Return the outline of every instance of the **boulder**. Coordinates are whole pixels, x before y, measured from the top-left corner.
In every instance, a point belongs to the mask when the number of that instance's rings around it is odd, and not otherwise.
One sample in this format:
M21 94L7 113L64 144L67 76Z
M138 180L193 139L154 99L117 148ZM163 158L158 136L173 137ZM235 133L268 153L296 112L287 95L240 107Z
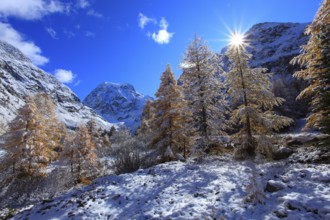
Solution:
M293 149L286 147L280 147L280 148L273 151L273 159L275 160L279 160L286 159L291 156L294 152Z
M286 188L287 187L285 183L281 182L282 181L269 180L267 183L266 188L265 186L265 191L269 192L273 193L271 192L276 192Z

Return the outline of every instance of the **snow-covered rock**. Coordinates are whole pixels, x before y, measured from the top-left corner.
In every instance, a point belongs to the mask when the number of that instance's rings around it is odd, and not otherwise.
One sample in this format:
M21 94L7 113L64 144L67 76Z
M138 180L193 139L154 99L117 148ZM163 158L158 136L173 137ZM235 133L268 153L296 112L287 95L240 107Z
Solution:
M283 146L278 146L280 147L273 148L273 159L276 160L280 160L288 158L289 156L293 154L294 150L291 148Z
M286 188L286 185L282 182L281 181L269 180L266 185L265 190L265 191L270 192L276 192L278 191Z
M248 30L246 34L249 47L249 51L253 56L250 63L251 67L258 67L260 66L268 68L270 71L276 74L285 73L292 73L292 67L289 63L292 58L300 53L302 45L306 44L309 38L308 36L304 35L304 32L308 24L309 23L287 23L267 22L265 23L260 23L253 26Z
M102 116L111 123L124 122L127 127L133 132L137 129L141 122L141 117L144 107L144 106L148 99L152 99L151 97L142 95L143 94L138 93L132 85L126 83L122 84L108 82L104 82L96 87L83 101L84 104L90 107L95 110L95 112Z
M98 126L108 130L112 125L100 117L91 109L83 105L78 97L66 86L60 82L52 75L45 72L41 69L37 67L20 51L14 47L4 42L0 41L0 122L5 123L5 124L12 120L17 114L17 110L25 104L24 98L39 93L46 93L50 95L57 107L57 111L59 115L59 119L65 123L69 127L75 128L82 123L86 123L89 119L94 119L98 125Z

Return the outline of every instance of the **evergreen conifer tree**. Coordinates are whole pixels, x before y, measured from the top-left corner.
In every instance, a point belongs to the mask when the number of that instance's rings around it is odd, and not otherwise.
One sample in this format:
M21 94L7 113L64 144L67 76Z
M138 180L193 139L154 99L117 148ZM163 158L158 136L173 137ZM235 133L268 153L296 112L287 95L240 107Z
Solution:
M150 145L154 135L155 129L153 126L153 121L155 116L155 112L154 103L153 101L149 99L146 103L142 114L141 124L136 133L137 133L137 137L141 140L146 143L146 145L150 147Z
M309 97L311 97L310 107L312 112L307 119L307 122L305 128L314 128L319 130L326 134L330 135L330 0L324 0L313 21L307 28L305 33L310 36L308 43L302 47L302 53L293 59L291 63L297 63L305 68L295 73L294 76L308 81L309 85L299 94L298 99ZM330 136L327 141L327 145L330 145Z
M76 180L80 181L84 178L88 178L93 173L89 172L95 168L96 160L96 156L94 152L95 145L92 140L92 138L86 126L82 125L78 127L71 141L67 145L64 150L64 154L65 158L69 161L72 175L75 175Z
M241 126L238 133L236 133L234 137L240 141L241 146L239 149L237 156L245 157L250 156L254 157L256 154L271 157L271 148L270 143L267 139L267 135L271 135L273 131L277 131L293 122L292 120L286 117L277 115L273 110L272 112L273 107L281 105L285 100L275 96L272 91L271 74L266 72L267 70L263 68L250 68L248 64L251 55L247 53L244 42L230 44L226 53L230 62L230 70L227 74L226 81L228 85L230 97L234 106L231 117L232 121L239 124Z
M154 133L154 137L152 141L152 145L157 145L163 157L165 153L169 154L169 150L175 153L182 151L182 147L180 141L182 133L183 119L182 114L184 106L184 102L182 94L182 88L178 85L170 66L169 64L161 77L161 83L158 90L155 95L157 99L154 104L155 112L155 117L151 126L158 130Z
M12 167L14 173L32 176L38 176L44 174L43 168L50 162L50 158L49 158L45 151L44 141L45 137L43 124L42 123L43 119L41 114L38 111L38 107L33 97L26 97L26 104L22 108L18 110L18 114L16 118L9 123L9 127L8 132L5 136L5 147L11 158Z
M211 142L213 137L225 134L225 130L227 126L225 115L227 110L227 102L225 97L225 93L221 92L224 86L220 79L215 79L215 74L222 74L223 72L219 65L220 62L217 56L212 52L211 52L206 44L200 37L195 35L193 41L188 47L183 59L181 66L183 73L181 78L180 78L183 84L185 98L189 109L185 111L191 115L189 123L192 127L187 129L195 135L198 142L197 145L202 148L207 148Z
M52 99L48 94L44 93L40 93L33 97L33 98L38 107L38 111L42 117L42 121L38 122L42 124L44 137L43 142L44 140L44 150L45 152L51 160L55 160L59 158L59 153L63 150L63 146L66 138L67 138L67 130L64 124L58 120L56 111L56 107Z

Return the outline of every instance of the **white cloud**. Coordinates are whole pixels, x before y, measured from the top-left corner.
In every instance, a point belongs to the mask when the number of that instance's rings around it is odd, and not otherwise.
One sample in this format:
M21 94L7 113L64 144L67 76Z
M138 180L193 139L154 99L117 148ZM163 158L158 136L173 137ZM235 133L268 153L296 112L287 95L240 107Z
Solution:
M70 39L76 36L76 35L73 31L65 30L63 32L67 37L68 38Z
M11 25L9 24L0 22L0 40L4 41L14 46L20 50L29 58L30 58L33 63L37 65L41 65L46 64L49 60L45 57L41 55L41 49L36 45L32 42L31 42L24 40L20 33L13 29Z
M89 31L85 31L85 36L88 37L95 37L95 33Z
M87 0L78 0L77 5L79 8L85 8L91 5L90 4Z
M162 17L160 23L160 25L159 25L161 29L167 29L168 25L168 23L165 19L165 18Z
M57 32L51 27L47 27L49 28L46 28L47 33L54 39L57 39Z
M20 18L28 20L34 20L39 19L48 14L54 13L58 13L67 11L68 9L64 4L57 0L1 0L0 7L0 17L6 18L11 16Z
M87 11L87 15L92 16L98 18L103 18L103 15L101 13L97 12L93 9L91 9Z
M72 71L68 70L60 69L56 69L54 74L57 79L61 82L64 83L69 83L67 84L73 83L73 82L76 77L77 76L73 74Z
M139 26L141 29L145 29L144 28L148 23L152 23L157 24L157 21L155 19L151 18L148 17L141 13L139 13Z
M77 80L73 85L74 87L78 86L81 82L81 80Z
M168 26L168 22L164 19L166 18L162 18L159 25L161 29L156 33L154 32L151 36L154 41L160 44L165 44L169 43L174 34L167 31Z

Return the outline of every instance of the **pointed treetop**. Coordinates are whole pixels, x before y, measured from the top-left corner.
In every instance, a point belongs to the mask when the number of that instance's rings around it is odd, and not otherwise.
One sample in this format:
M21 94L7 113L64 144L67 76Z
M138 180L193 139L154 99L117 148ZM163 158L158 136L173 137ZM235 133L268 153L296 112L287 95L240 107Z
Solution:
M171 65L169 64L167 64L166 72L172 72Z

